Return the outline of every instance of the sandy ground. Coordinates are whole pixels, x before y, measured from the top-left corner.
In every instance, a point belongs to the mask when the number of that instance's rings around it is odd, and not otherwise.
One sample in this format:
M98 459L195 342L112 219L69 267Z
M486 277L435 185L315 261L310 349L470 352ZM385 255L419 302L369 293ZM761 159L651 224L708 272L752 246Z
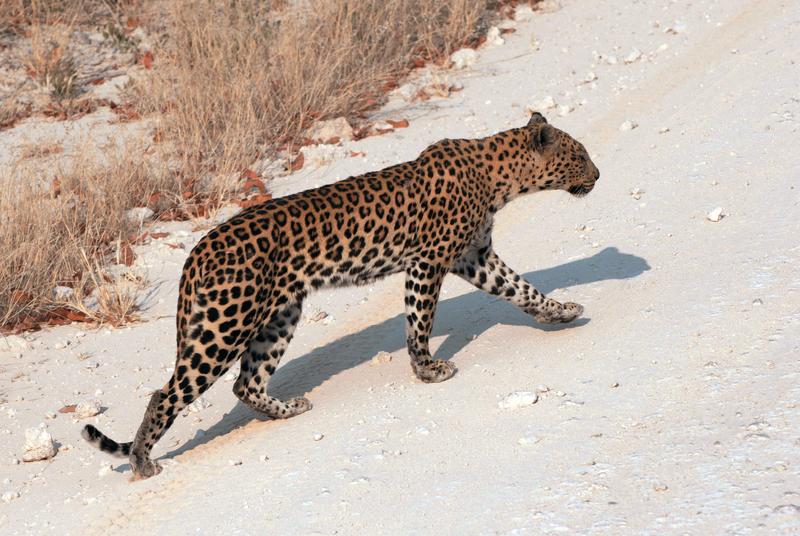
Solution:
M264 421L233 398L230 379L222 379L205 397L209 405L180 419L155 449L166 469L159 477L130 484L130 467L91 449L78 434L87 421L119 440L129 440L140 422L150 388L162 385L173 367L176 282L185 255L200 235L174 224L171 237L141 249L138 262L155 283L143 323L117 330L64 327L32 335L28 351L0 353L3 403L0 407L0 489L10 502L0 504L0 530L5 534L618 534L797 534L800 530L800 273L798 152L800 3L788 0L589 2L565 0L562 9L519 22L504 44L480 49L476 64L447 74L465 88L451 97L410 105L396 98L378 117L410 119L410 128L346 145L365 154L275 181L272 188L279 196L414 157L428 144L443 137L476 137L526 123L525 107L548 96L575 109L547 110L550 121L584 141L603 175L593 193L580 201L560 192L539 193L511 204L499 217L494 241L504 260L553 297L585 304L586 318L561 329L542 327L508 304L478 292L456 278L447 279L432 338L436 356L454 361L460 372L448 382L430 386L413 379L403 345L402 278L396 276L373 286L318 294L304 312L326 311L328 319L303 324L270 388L282 398L306 394L316 407L289 421ZM25 430L45 422L61 449L50 462L19 463ZM47 416L63 405L97 396L106 408L99 416L75 423L69 415ZM538 391L540 401L529 407L502 410L497 402L511 391ZM379 351L391 352L391 362L372 363ZM707 212L722 207L721 221L707 221ZM626 120L639 126L620 131Z

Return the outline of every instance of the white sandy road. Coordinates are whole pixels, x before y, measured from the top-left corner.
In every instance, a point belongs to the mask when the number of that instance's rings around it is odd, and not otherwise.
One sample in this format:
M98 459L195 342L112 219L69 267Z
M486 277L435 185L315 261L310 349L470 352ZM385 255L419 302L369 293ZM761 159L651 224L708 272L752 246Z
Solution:
M475 137L525 123L524 106L549 96L576 109L564 117L546 111L552 123L582 139L603 174L594 193L578 201L563 193L541 193L513 203L499 217L495 241L501 255L540 289L586 305L587 318L561 329L543 328L508 304L480 293L454 277L447 282L433 337L436 356L454 360L460 372L448 382L429 386L413 380L403 346L402 279L397 276L374 286L317 295L307 309L323 308L333 320L302 326L271 386L280 397L308 394L315 409L290 421L265 422L236 402L225 379L206 395L212 406L178 420L157 448L166 467L159 477L131 485L126 463L99 477L100 464L113 461L80 442L80 425L61 415L47 425L63 448L51 463L14 465L25 429L44 421L47 412L96 392L108 407L95 423L119 441L131 438L146 406L146 387L162 385L173 362L175 283L185 252L162 245L145 248L140 259L162 283L153 296L145 324L76 338L73 326L35 335L39 345L18 359L2 356L2 477L22 496L0 507L0 529L6 534L192 534L544 534L549 533L790 534L800 532L800 282L798 117L800 113L800 4L789 0L571 2L559 11L519 23L504 45L481 50L477 64L452 76L466 87L451 98L411 106L393 101L382 114L411 119L410 128L351 145L367 154L275 182L280 195L415 157L428 143L444 137ZM501 395L548 386L535 406L499 409ZM382 349L393 354L391 363L373 364L369 360ZM726 217L713 224L704 215L719 205ZM643 53L635 62L623 62L635 48ZM639 125L631 131L618 130L626 119ZM188 249L197 234L183 237ZM598 80L583 84L591 70Z

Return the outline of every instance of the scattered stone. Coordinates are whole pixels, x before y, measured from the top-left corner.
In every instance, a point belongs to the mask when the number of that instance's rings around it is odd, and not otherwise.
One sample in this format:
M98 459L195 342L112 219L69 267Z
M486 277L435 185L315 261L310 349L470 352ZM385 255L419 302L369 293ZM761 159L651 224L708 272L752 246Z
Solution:
M618 62L618 58L614 55L610 55L605 57L605 60L607 64L612 65L616 65Z
M653 485L653 487L654 491L659 492L663 492L668 490L669 488L666 484L662 483L657 483Z
M98 471L98 475L99 477L103 477L113 472L113 467L112 463L104 462L100 464L102 465Z
M668 127L663 127L658 130L659 134L664 134L669 132L670 130L670 128Z
M154 211L147 207L136 207L126 211L126 216L128 220L134 223L141 223L145 221L150 220L154 215Z
M70 300L74 297L75 293L73 288L68 287L59 285L53 288L53 300L60 302L66 302Z
M0 352L16 352L25 351L31 349L31 345L23 337L16 335L8 335L6 336L0 336Z
M56 456L56 448L52 437L43 424L36 428L30 428L25 431L25 437L24 452L22 458L23 461L30 462L48 459Z
M760 306L764 303L762 299L758 298L757 298L752 301L752 305L756 306Z
M381 351L372 358L370 362L374 365L377 365L390 363L392 359L392 356L389 352Z
M639 49L635 48L630 52L630 53L624 60L624 64L629 64L633 63L637 61L642 58L642 53Z
M325 317L322 322L323 325L329 325L335 322L335 317L331 315L329 315Z
M535 392L527 391L515 391L502 398L498 403L498 407L502 409L516 409L532 405L538 401L538 396Z
M306 135L313 140L322 143L330 143L330 140L336 139L349 141L354 138L354 130L345 117L340 117L329 120L319 121L313 124L308 130Z
M324 144L322 145L314 145L302 147L300 151L303 158L303 166L312 169L323 167L337 160L343 159L349 156L349 151L343 147L335 145Z
M611 384L611 388L616 388L620 386L619 382L614 382Z
M101 411L101 403L97 398L79 402L75 407L74 415L78 419L82 419L92 417L98 415Z
M238 466L243 464L242 460L236 459L232 459L228 460L229 465L234 466Z
M16 499L20 497L20 493L17 491L7 491L2 494L1 499L4 503L9 503Z
M619 127L620 132L630 131L637 128L639 124L632 120L625 120Z
M464 69L474 64L477 59L478 54L474 49L468 48L463 48L456 51L450 56L450 60L454 69Z
M572 112L574 109L574 107L568 104L562 104L557 106L557 112L559 116L565 116Z
M516 7L513 17L514 20L522 22L529 21L534 17L534 11L532 7L528 4L521 4Z
M263 454L259 456L259 461L264 462L268 461L269 459L267 455L265 454Z
M668 34L676 35L684 32L687 28L686 24L680 21L676 21L673 25L665 27L663 31Z
M497 26L493 26L488 29L487 35L486 44L490 46L499 46L504 44L505 40L501 36L501 30Z
M317 432L316 431L313 435L313 440L315 441L319 441L323 439L324 438L324 434Z
M717 207L706 214L706 219L712 222L718 222L725 217L722 207Z
M525 436L527 437L522 437L517 440L517 443L521 446L528 446L533 445L541 441L541 438L534 436Z
M644 191L637 187L630 190L630 194L633 199L638 200L640 199L645 192Z
M315 323L323 320L328 317L328 313L322 310L318 310L315 312L306 319L307 323Z
M564 391L558 390L559 391L555 391L554 394L555 396L562 397L566 396L566 394Z
M54 344L54 349L55 349L59 350L64 349L71 344L71 341L67 340L61 340L63 341L59 341Z
M590 83L597 80L598 78L597 74L595 72L591 71L589 71L583 81L585 83Z
M198 413L205 409L212 406L212 405L206 398L201 396L193 402L187 406L184 411L184 415L191 413Z
M558 0L541 0L535 4L535 10L542 13L552 13L556 12L560 10L562 6Z
M534 112L548 110L556 107L556 102L552 96L546 96L546 97L529 105L525 109L526 115L529 115Z

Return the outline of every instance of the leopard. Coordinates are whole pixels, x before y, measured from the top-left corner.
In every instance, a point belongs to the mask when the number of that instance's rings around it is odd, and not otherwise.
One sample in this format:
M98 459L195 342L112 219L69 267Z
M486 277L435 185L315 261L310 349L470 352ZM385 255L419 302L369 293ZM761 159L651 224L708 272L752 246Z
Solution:
M159 475L162 466L151 459L151 450L183 409L206 391L239 359L241 368L233 386L234 395L252 410L275 420L298 416L313 407L305 396L284 400L269 396L267 387L300 321L303 302L311 293L326 288L367 284L398 272L405 272L404 296L406 344L413 373L424 384L448 380L457 372L453 362L433 358L428 346L440 291L447 273L459 276L479 289L510 302L542 324L569 323L581 316L585 308L574 302L561 303L546 296L505 264L494 250L491 237L495 214L513 198L544 190L563 190L578 198L593 190L600 174L583 145L568 134L549 124L543 114L533 111L526 125L477 139L442 139L423 150L416 159L249 207L209 231L191 250L182 269L176 313L177 351L175 367L167 383L152 394L133 442L117 443L89 424L81 431L84 438L102 451L130 460L134 480Z

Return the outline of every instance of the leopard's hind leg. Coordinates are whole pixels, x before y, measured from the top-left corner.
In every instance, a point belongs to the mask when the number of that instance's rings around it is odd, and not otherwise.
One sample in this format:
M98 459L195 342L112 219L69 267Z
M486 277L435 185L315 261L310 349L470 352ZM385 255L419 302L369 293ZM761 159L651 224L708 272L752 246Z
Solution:
M241 371L233 389L234 394L247 405L253 409L275 419L285 419L299 414L311 409L312 405L306 398L300 397L284 401L268 395L267 388L270 377L275 371L292 337L301 316L302 305L300 300L291 299L286 303L280 306L271 314L269 320L251 341L241 360Z
M135 475L140 478L146 478L159 473L161 469L149 456L154 445L163 435L183 408L191 403L212 385L246 350L250 339L254 336L261 321L262 310L252 292L232 294L224 284L212 284L207 287L199 289L193 298L184 334L179 337L178 352L175 369L172 377L163 388L153 394L132 445L129 458ZM243 282L246 287L253 288L258 286ZM187 314L179 310L179 317Z

